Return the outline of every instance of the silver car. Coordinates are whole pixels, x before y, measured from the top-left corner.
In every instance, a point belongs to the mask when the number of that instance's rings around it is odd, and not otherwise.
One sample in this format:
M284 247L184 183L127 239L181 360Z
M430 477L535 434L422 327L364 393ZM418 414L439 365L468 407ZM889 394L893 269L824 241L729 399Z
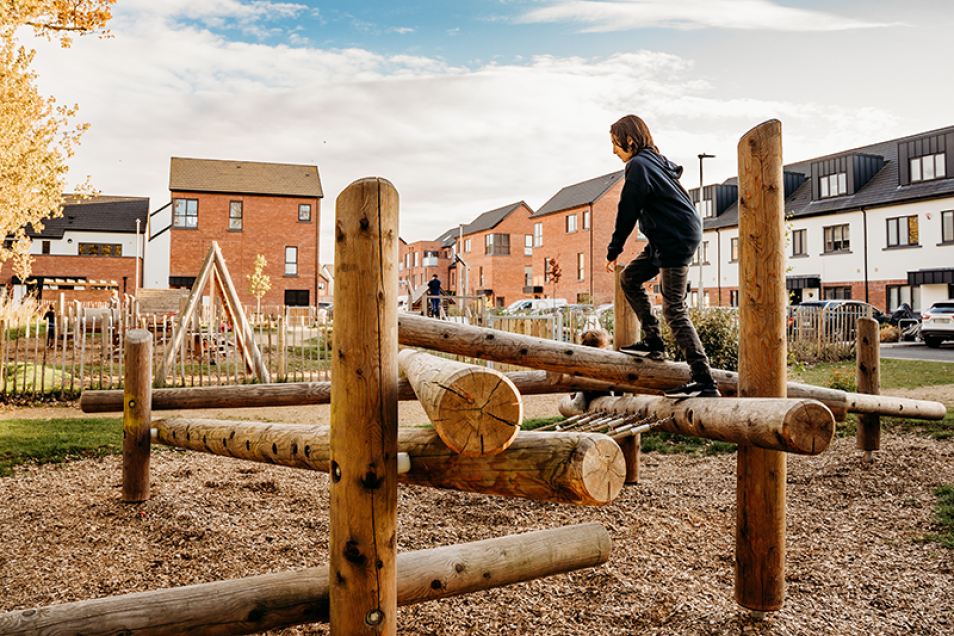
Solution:
M927 346L933 348L940 347L944 341L954 341L954 299L934 303L927 311L923 313L921 327L921 337Z

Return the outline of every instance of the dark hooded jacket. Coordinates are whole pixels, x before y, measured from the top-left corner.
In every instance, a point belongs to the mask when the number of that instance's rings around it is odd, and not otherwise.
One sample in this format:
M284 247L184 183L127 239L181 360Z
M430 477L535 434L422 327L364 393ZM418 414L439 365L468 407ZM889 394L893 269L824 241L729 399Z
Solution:
M659 267L685 266L690 263L702 238L702 226L701 221L688 194L678 181L684 169L650 149L643 148L626 163L625 170L625 179L619 201L615 229L608 247L607 261L615 261L622 252L626 241L638 222L640 231L646 236L653 251L653 264Z

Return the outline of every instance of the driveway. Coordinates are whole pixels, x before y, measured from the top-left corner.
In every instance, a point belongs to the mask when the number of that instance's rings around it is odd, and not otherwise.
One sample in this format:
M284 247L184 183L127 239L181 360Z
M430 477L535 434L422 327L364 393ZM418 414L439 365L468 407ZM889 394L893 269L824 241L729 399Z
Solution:
M881 343L880 350L880 358L908 359L947 362L954 362L954 342L947 342L937 349L928 348L925 344L919 342L913 343L908 342L904 343Z

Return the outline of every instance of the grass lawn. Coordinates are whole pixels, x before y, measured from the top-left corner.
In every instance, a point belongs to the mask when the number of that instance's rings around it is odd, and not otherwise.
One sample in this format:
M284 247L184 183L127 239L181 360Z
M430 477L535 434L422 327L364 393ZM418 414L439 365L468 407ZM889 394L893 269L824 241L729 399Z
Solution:
M954 363L881 358L881 388L886 390L895 389L910 389L928 386L954 384ZM856 365L854 360L837 363L824 363L808 366L789 367L789 381L827 387L839 376L854 376Z
M122 417L104 418L10 419L0 420L0 476L9 476L12 467L29 462L41 463L61 462L71 458L94 457L122 451Z

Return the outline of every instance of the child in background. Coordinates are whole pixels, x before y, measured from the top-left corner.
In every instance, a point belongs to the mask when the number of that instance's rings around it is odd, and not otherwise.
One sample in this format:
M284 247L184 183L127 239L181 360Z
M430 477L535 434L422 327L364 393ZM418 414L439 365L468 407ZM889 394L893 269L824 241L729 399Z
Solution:
M605 349L610 348L611 340L609 333L601 329L592 329L585 332L581 338L581 345ZM612 395L611 391L581 391L573 394L572 407L575 412L573 415L585 412L590 402L595 398Z

